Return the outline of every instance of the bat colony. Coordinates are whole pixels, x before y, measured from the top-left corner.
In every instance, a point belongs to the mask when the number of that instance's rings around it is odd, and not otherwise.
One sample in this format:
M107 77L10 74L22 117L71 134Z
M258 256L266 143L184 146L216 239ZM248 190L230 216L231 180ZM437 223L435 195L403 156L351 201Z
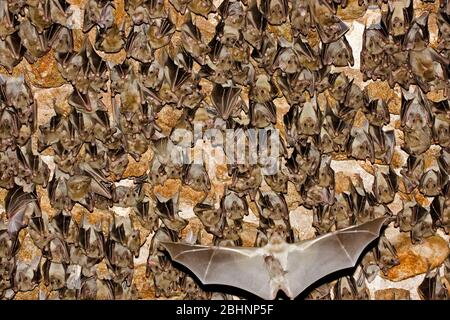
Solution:
M292 299L304 291L307 299L370 299L368 284L400 263L396 249L381 227L391 224L416 244L437 233L450 233L450 88L448 79L450 52L450 0L82 0L78 30L73 0L6 0L0 2L0 254L0 299L12 299L25 292L37 292L40 299L136 299L140 297L135 260L143 255L144 242L149 249L144 272L157 297L181 297L185 299L232 299L227 286L237 287L265 299L275 299L280 290ZM182 143L184 130L193 131L195 122L202 122L207 129L241 131L249 141L248 129L280 129L277 172L266 176L259 163L225 164L220 189L207 164L172 162L171 152ZM51 106L37 105L36 87L23 66L36 66L47 58L55 63L62 80L72 89L63 102L55 100ZM438 267L428 271L417 291L422 299L449 299L450 257ZM350 23L344 17L352 9L366 15L361 52L354 51L349 42ZM344 158L366 166L374 180L368 184L358 173L344 180L334 165ZM291 216L297 206L312 214L315 236L304 241ZM180 215L181 189L203 195L193 208L195 220ZM368 82L384 84L387 92L398 92L398 111L395 98L377 97L369 90ZM255 236L248 242L249 214L257 217ZM343 268L345 274L320 284L316 281ZM168 193L157 191L175 180L182 186ZM147 170L141 175L129 175L130 167L136 163ZM26 244L34 248L32 260L22 253ZM215 293L200 283L222 285ZM390 210L395 200L403 203L401 211ZM44 107L53 110L49 119L41 117ZM169 121L163 119L168 109L173 113ZM189 226L198 221L198 235ZM193 148L197 141L190 140L187 147ZM436 38L431 24L437 25Z

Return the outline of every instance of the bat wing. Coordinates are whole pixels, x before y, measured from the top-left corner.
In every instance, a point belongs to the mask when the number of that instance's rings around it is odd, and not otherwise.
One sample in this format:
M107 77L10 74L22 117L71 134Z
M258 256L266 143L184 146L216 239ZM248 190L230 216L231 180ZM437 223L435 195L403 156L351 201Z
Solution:
M198 278L204 284L210 284L225 285L243 289L265 299L273 299L274 297L270 283L271 279L265 263L261 248L248 248L216 247L195 245L167 242L160 243L167 249L173 260L180 263L190 269Z
M361 253L368 244L379 237L380 231L387 218L384 217L356 226L349 227L335 232L324 235L315 239L292 245L292 249L289 253L287 261L287 268L285 276L289 289L288 295L293 298L297 296L313 283L327 275L337 271L355 266Z

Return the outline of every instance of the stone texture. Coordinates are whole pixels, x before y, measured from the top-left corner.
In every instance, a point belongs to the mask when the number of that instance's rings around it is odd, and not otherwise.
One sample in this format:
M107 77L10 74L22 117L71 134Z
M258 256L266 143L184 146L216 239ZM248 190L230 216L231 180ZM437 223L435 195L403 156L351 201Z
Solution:
M432 269L442 264L449 254L450 252L448 241L437 235L424 239L422 243L413 245L408 235L409 234L402 233L392 240L397 252L400 261L399 265L389 269L387 273L387 279L394 281L399 281L421 274L426 273L428 269Z
M410 293L408 290L404 289L392 288L387 289L377 290L375 293L375 300L410 300Z

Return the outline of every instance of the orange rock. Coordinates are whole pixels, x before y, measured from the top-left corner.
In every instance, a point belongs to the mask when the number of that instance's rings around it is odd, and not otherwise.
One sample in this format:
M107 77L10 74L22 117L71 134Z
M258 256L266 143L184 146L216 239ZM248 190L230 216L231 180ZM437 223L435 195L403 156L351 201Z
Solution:
M293 36L292 35L292 30L291 26L287 23L285 23L283 24L278 26L270 25L269 23L268 28L269 32L273 34L279 36L277 37L282 37L288 41L292 41Z
M394 168L401 168L403 164L403 158L401 154L398 150L394 150L393 156L391 162L391 163Z
M363 127L367 121L367 120L364 114L361 110L358 110L355 115L354 121L353 124L354 127L359 128Z
M437 91L431 91L426 94L427 98L434 102L438 102L443 100L447 98L446 97L444 91L445 90L439 90Z
M135 267L133 277L133 282L136 287L139 294L139 299L147 300L151 300L155 299L155 294L154 289L153 282L150 278L146 277L146 264L142 264Z
M243 224L243 230L241 234L241 237L243 244L244 247L252 247L254 246L257 234L257 227L258 226L253 223L245 222Z
M21 292L17 292L14 298L16 300L38 300L39 298L39 293L40 289L39 286L37 287L31 291Z
M50 50L47 54L40 58L34 63L30 65L24 58L19 65L14 68L13 74L17 75L21 74L25 75L27 81L33 85L37 87L45 88L58 87L66 83L67 83L60 73L58 69L58 65L54 56L54 51Z
M84 8L85 5L87 0L67 0L68 2L68 3L79 6L79 7Z
M180 202L189 204L193 206L194 206L198 203L202 202L205 198L206 197L206 193L202 191L198 191L188 186L183 186L181 187L180 194Z
M177 179L167 179L163 185L158 185L154 186L153 191L153 193L158 194L166 198L170 198L177 193L180 189L181 185L181 181Z
M400 281L414 276L420 274L427 273L428 268L432 269L442 264L449 254L450 252L448 242L441 237L437 235L424 239L422 243L413 245L411 243L409 235L405 233L401 233L392 242L396 249L400 262L400 264L389 269L386 276L390 281Z
M350 178L343 173L341 172L335 172L335 189L336 193L341 193L349 190L350 184Z
M375 300L410 300L410 293L408 290L399 288L390 288L386 289L378 290L375 293Z
M57 210L52 207L50 203L50 201L48 197L48 190L43 188L41 187L43 186L37 186L36 189L37 194L39 198L40 203L41 211L48 215L49 219L50 220L57 212Z
M170 134L171 130L177 123L179 119L182 114L182 110L181 110L165 105L158 114L158 117L156 121L157 125L161 127L163 134L168 135Z
M100 279L108 279L112 276L111 275L105 262L105 260L102 260L101 262L96 265L96 274L99 280Z
M102 228L102 231L107 233L108 222L110 221L111 217L111 211L107 210L94 209L92 213L82 206L76 203L71 212L72 218L76 221L78 225L80 225L84 216L86 218L88 223L92 225L96 225L100 224Z
M18 251L17 255L17 259L20 261L27 261L27 262L31 261L36 257L42 255L42 254L41 250L37 247L35 245L29 234L24 230L22 230L20 234L25 236L20 240L21 244L20 250Z
M367 172L372 175L374 175L375 172L374 169L373 165L368 161L362 162L363 161L359 161L359 165Z
M129 177L138 177L144 175L147 171L149 167L149 163L153 156L153 152L151 148L148 148L148 149L144 154L143 153L139 162L135 161L131 156L128 156L129 163L125 171L122 176L123 180Z
M387 82L378 81L376 82L372 82L367 85L368 94L371 99L381 99L389 103L388 104L389 112L393 114L399 115L401 107L401 99L396 93L393 89L391 89Z
M423 195L416 190L414 193L414 197L415 201L421 205L421 206L425 207L429 205L430 205L430 201Z

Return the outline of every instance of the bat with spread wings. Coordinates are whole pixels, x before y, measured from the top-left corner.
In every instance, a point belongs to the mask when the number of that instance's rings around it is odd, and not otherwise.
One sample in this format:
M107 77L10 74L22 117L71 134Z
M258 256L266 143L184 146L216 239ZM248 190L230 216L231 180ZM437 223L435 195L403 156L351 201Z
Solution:
M353 226L312 239L292 244L287 243L275 233L271 238L268 244L259 248L227 247L207 246L168 242L161 243L169 253L172 259L190 269L203 284L225 285L239 288L252 293L264 299L275 299L279 290L283 291L288 297L293 299L316 281L333 272L355 266L359 257L366 246L378 237L383 226L389 220L385 216L357 226Z

